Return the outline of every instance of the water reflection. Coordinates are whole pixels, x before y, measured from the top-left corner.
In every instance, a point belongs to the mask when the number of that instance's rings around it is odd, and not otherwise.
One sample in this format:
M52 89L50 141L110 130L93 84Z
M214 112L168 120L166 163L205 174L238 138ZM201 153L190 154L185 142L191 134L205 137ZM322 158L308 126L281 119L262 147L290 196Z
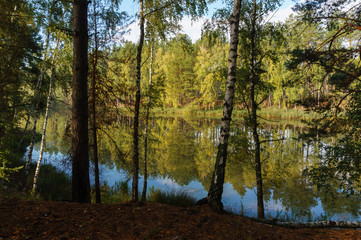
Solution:
M341 194L336 187L317 190L302 173L306 167L311 166L319 161L317 156L322 150L319 145L311 141L298 140L299 134L306 130L301 126L278 123L274 124L262 124L260 134L262 145L262 156L266 217L282 217L286 220L299 221L319 220L324 217L335 220L353 220L358 219L360 197L355 195L347 197ZM168 190L184 189L198 199L206 197L217 151L217 143L220 132L220 121L208 119L176 118L154 118L151 122L150 146L148 164L150 177L148 186ZM250 131L242 122L234 122L232 126L232 134L230 140L228 160L223 198L224 206L232 211L255 217L257 212L255 171L252 157L253 149ZM130 178L131 170L132 119L123 117L114 122L112 126L99 133L99 152L101 167L101 182L105 181L110 185ZM66 160L70 150L67 116L59 115L50 119L47 140L47 154L44 159L62 169L66 168ZM325 145L333 139L323 139ZM142 189L142 178L140 178L140 189ZM33 160L38 159L35 153ZM145 152L140 150L141 155Z

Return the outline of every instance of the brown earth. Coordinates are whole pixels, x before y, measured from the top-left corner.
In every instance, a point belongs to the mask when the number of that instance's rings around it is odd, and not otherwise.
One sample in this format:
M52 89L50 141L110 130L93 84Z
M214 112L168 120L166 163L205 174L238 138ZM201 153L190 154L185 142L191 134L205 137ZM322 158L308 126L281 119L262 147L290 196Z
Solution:
M171 240L200 239L243 239L247 240L268 239L361 239L361 230L349 229L291 229L258 223L237 215L216 213L206 206L198 206L185 208L156 203L146 203L142 205L137 205L132 203L124 204L99 205L93 204L85 204L66 202L25 201L13 198L0 200L0 239L79 239L167 239Z

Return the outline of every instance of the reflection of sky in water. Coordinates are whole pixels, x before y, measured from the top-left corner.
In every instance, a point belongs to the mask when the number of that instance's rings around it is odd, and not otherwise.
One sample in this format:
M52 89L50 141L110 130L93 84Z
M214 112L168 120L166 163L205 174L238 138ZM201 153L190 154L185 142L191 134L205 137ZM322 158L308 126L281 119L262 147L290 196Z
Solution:
M230 183L225 183L222 197L222 201L226 210L230 210L237 214L243 214L250 217L257 217L257 204L256 189L251 189L247 188L244 196L239 195ZM198 200L207 196L207 192L199 181L192 181L187 185L181 186L171 179L167 177L160 177L156 178L150 177L148 179L148 189L152 187L166 191L176 191L178 190L185 191ZM111 168L102 164L100 167L100 183L108 182L106 183L111 186L118 182L129 180L128 185L131 190L131 177L123 170L118 171L115 167ZM50 164L63 171L67 174L71 176L71 164L64 155L59 152L50 154L51 153L44 152L43 157L43 164ZM273 193L271 189L271 196L269 201L265 202L265 213L266 217L284 216L285 219L292 219L292 213L285 210L280 201L275 201L272 199ZM318 198L316 206L310 209L312 220L324 220L323 218L326 214L323 209L321 201ZM344 220L353 221L359 220L361 219L346 213L341 213L333 216L327 216L327 220L346 221ZM37 162L39 155L39 147L36 146L33 152L32 161ZM90 172L91 180L91 184L94 185L93 165L91 167ZM143 177L140 175L139 182L139 189L143 189ZM311 219L304 217L302 218L296 220L298 221L307 221ZM27 151L24 156L24 159L27 155Z

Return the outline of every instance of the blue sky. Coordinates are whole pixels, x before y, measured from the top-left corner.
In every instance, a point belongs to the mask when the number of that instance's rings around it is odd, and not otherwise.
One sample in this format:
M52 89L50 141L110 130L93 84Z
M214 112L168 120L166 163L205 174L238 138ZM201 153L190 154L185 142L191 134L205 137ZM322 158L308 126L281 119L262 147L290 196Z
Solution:
M210 18L215 10L222 7L222 0L218 0L214 3L209 5L209 11L207 15L203 18L198 21L194 22L188 17L184 18L181 23L182 27L182 32L190 36L193 42L200 38L202 25L206 18ZM274 15L272 19L274 21L282 21L292 12L291 8L295 3L291 0L285 0L283 4L279 9ZM121 6L121 10L128 12L128 14L133 16L137 13L139 8L138 1L130 0L123 0ZM124 37L125 39L130 41L137 42L139 34L138 26L138 22L134 22L129 28L131 32Z

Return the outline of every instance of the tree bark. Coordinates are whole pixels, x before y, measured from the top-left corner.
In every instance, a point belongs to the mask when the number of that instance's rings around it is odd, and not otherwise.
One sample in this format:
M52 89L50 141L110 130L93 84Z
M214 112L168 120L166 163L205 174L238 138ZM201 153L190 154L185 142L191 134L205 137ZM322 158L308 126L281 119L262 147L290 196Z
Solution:
M87 4L88 4L87 0L74 0L73 7L74 31L73 42L74 40L73 61L72 104L72 197L73 201L82 202L90 202L89 162L88 145L88 85L87 81L88 71L88 47Z
M230 124L233 107L233 103L235 87L236 78L237 62L237 58L238 38L239 26L240 12L242 0L235 0L233 12L230 21L230 40L229 63L228 72L225 95L223 110L223 114L220 140L218 147L218 151L216 159L215 168L212 177L211 185L208 194L207 198L207 202L214 208L218 210L223 210L223 205L221 201L223 190L226 163L227 155L227 149L229 136Z
M55 61L57 53L58 48L60 43L60 39L58 35L56 46L54 50L52 59L51 64L51 72L49 90L47 100L46 110L43 127L42 134L42 136L40 148L40 152L37 164L36 170L34 176L32 194L36 192L38 176L39 174L45 145L45 140L46 136L47 124L48 121L51 102L52 95L52 91L55 74Z
M256 55L255 50L256 25L256 19L257 9L256 0L253 0L253 10L251 20L251 29L250 36L251 40L250 49L250 63L249 67L250 75L250 82L251 90L250 88L251 106L251 125L252 129L253 139L255 146L254 152L255 162L256 179L257 185L257 212L258 218L263 219L264 217L263 187L262 173L260 157L260 142L258 132L257 105L255 97L255 87L258 83L258 75L255 71L255 56Z
M94 5L94 42L95 44L93 61L92 72L92 126L93 143L92 145L93 149L95 182L96 202L97 203L101 203L100 185L99 176L99 166L97 140L97 132L96 111L96 70L98 58L98 52L97 25L96 2L95 0L93 7Z
M146 118L145 128L144 149L144 179L143 186L142 199L140 199L144 202L146 200L147 186L147 179L148 177L147 168L148 142L148 137L149 131L148 127L149 123L150 107L151 101L151 97L152 91L151 93L152 81L152 75L153 67L152 69L153 63L153 45L151 45L150 59L149 76L149 92L148 97L149 99L147 107Z
M133 152L133 172L132 195L132 201L138 201L138 196L139 162L139 111L140 107L141 89L140 80L141 82L141 69L142 51L144 40L144 24L145 20L143 6L143 0L140 0L140 37L137 50L137 56L136 79L136 92L135 109L134 126L133 143L134 147Z
M25 172L23 181L23 185L25 186L27 178L29 174L30 164L32 158L32 154L35 142L36 128L37 121L39 114L39 108L41 97L42 82L43 82L46 64L49 45L50 38L50 34L48 31L47 35L45 48L43 64L41 68L40 74L38 82L39 82L38 87L34 93L34 101L36 102L35 107L34 121L33 125L32 136L26 161L25 164Z

